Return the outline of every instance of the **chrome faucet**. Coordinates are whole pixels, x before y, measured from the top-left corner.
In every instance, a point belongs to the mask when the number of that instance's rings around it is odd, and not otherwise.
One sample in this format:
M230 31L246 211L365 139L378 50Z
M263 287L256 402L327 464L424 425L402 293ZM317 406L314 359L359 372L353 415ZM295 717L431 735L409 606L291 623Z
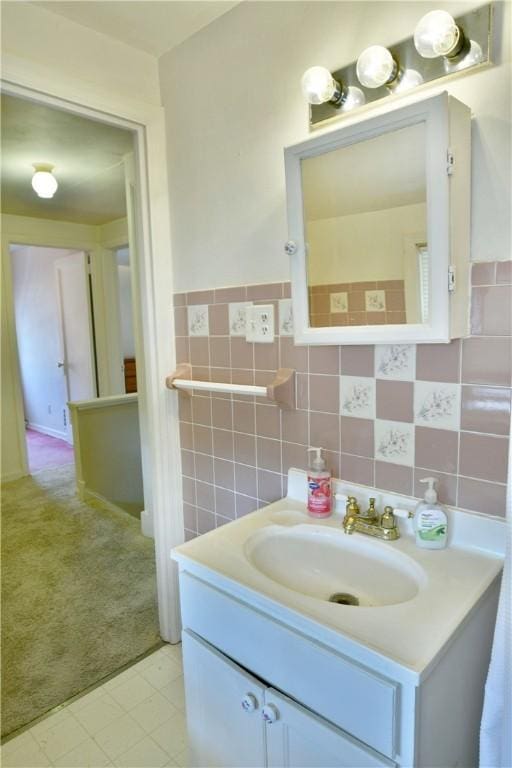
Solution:
M375 498L370 498L368 510L363 515L354 496L347 497L340 494L335 494L336 500L346 500L346 509L342 524L345 533L350 534L357 532L372 536L389 541L397 540L400 536L400 531L395 517L413 518L413 513L402 509L394 509L390 506L386 506L382 515L375 510Z

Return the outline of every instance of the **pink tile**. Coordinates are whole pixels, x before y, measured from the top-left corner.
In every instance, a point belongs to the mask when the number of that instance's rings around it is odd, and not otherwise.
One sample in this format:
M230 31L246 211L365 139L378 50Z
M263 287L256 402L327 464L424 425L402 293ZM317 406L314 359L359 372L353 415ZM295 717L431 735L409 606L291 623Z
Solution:
M512 386L512 345L509 338L464 338L462 345L462 379L463 383L485 384L501 386Z
M512 260L507 261L503 261L497 262L496 267L496 281L499 285L501 283L512 284Z
M180 392L179 391L178 396L179 416L180 420L190 422L192 421L192 397L188 393Z
M247 300L251 301L260 300L265 300L278 299L282 297L282 292L281 283L276 283L274 284L264 284L247 286Z
M239 493L257 498L258 497L257 490L257 474L255 468L241 464L235 464L235 490Z
M258 480L258 498L269 503L281 499L283 494L282 487L282 478L280 474L259 469L257 474Z
M386 313L385 311L379 312L366 312L366 325L382 325L387 322Z
M236 517L239 518L254 511L258 509L260 505L257 499L239 494L236 494Z
M312 446L318 446L331 451L340 452L340 434L339 430L340 418L338 415L327 413L320 413L310 412L310 440Z
M242 369L254 369L254 345L245 341L245 339L236 337L231 337L231 363L233 368Z
M209 427L193 425L194 451L212 455L212 429Z
M260 371L256 370L254 373L254 381L256 385L267 386L272 383L275 379L276 371L266 371L264 370Z
M194 423L209 426L211 425L211 398L194 395L191 399L192 401L192 414Z
M340 348L337 346L309 346L309 372L312 374L324 374L339 375L339 364Z
M419 499L423 499L427 485L419 481L429 476L435 476L438 481L436 485L439 500L442 504L446 504L452 506L456 506L457 502L457 476L443 473L438 471L432 472L431 470L416 467L414 471L414 488L413 495Z
M340 479L341 478L349 482L372 486L374 485L374 463L373 459L366 458L358 456L341 453Z
M510 336L512 332L512 285L498 285L486 287L474 287L472 292L471 313L471 331L473 335L496 336Z
M344 326L348 325L348 317L347 313L332 313L328 316L330 317L329 326L334 327Z
M187 477L182 477L182 489L183 501L190 504L195 505L196 501L196 493L195 489L196 485L195 480Z
M282 294L283 298L291 298L291 282L287 282L282 284Z
M340 420L341 452L353 455L364 456L371 458L374 456L374 421L369 419L355 418L342 416Z
M184 528L188 529L192 531L197 531L197 511L195 506L184 502L183 506L184 524Z
M289 410L282 410L282 436L284 441L306 445L309 443L308 436L308 413L305 411Z
M418 344L416 348L416 378L421 380L443 382L458 383L460 379L460 340L457 339L448 344Z
M195 478L195 473L194 454L192 451L181 449L181 459L182 471L183 475L191 478Z
M443 471L447 473L453 473L457 472L458 441L458 433L450 430L436 429L417 426L415 429L415 464L429 469Z
M505 484L507 477L508 453L508 438L461 432L460 437L460 449L459 474L468 477L486 480Z
M210 368L203 366L197 365L193 365L192 370L192 379L200 381L211 381Z
M253 369L244 369L232 368L231 373L231 377L232 383L239 384L254 384L255 377ZM253 402L255 398L248 396L236 394L232 398L240 401Z
M186 449L193 450L194 446L193 441L193 427L191 423L180 421L179 429L180 433L180 444L182 449Z
M287 473L290 467L293 467L305 470L308 466L308 459L306 449L306 445L301 445L293 443L283 442L282 445L282 463L283 461L282 469L284 473Z
M511 398L511 389L480 386L462 386L461 430L508 436L510 432Z
M414 386L413 382L399 381L393 381L377 379L376 384L376 412L377 418L396 421L411 422L414 420L413 406L414 396Z
M255 405L251 403L233 401L233 418L235 429L239 432L251 434L255 434Z
M309 409L309 376L306 374L296 374L296 385L297 409L305 410Z
M214 471L215 485L230 490L234 490L234 466L233 462L222 459L214 458Z
M215 515L210 511L203 509L198 508L197 512L198 522L198 533L201 534L207 533L215 528Z
M209 331L211 336L229 336L229 329L228 304L215 304L209 306Z
M211 456L205 454L197 453L195 455L195 467L197 480L208 483L213 483L214 479L213 468L213 460Z
M339 376L321 375L310 375L309 388L309 398L310 410L326 412L335 414L339 414L339 389L340 383Z
M175 340L176 348L176 359L177 363L184 362L189 362L190 356L189 345L189 341L188 337L181 337L177 336Z
M234 302L242 302L246 300L246 290L245 286L241 286L237 287L234 287L215 289L215 303L218 304Z
M186 529L184 530L185 538L185 542L187 542L192 540L197 537L197 532L195 531L191 531Z
M375 486L380 489L408 495L412 494L413 482L413 468L386 462L375 461Z
M193 366L209 366L210 362L209 357L209 342L208 338L199 338L191 337L189 340L191 362Z
M235 518L235 497L234 492L220 487L215 487L215 505L216 513L221 515L225 518L229 518L231 520Z
M281 412L280 408L274 405L266 405L258 403L256 405L256 432L259 436L280 439L281 435L281 426L280 422L281 416Z
M210 357L211 367L230 368L231 363L230 356L230 341L228 337L210 337Z
M405 298L403 290L386 290L386 311L405 311Z
M325 450L323 454L326 462L326 467L330 472L332 477L336 478L340 477L340 453L338 452Z
M308 368L308 348L305 346L298 346L294 344L294 340L290 337L280 337L279 343L280 347L280 367L291 368L298 372L307 372Z
M227 430L215 428L213 430L213 455L219 458L231 460L233 459L233 434L231 430Z
M181 306L185 306L186 304L186 294L184 293L175 293L173 297L173 303L175 307Z
M317 293L311 295L310 308L312 314L328 314L330 311L330 299L328 293Z
M236 432L234 434L234 458L237 462L254 466L256 465L256 439L254 435L243 434Z
M365 312L365 293L362 289L358 291L350 291L348 294L348 306L349 312Z
M212 426L227 429L232 429L233 425L232 416L232 410L233 406L231 400L219 399L215 397L211 400L212 406Z
M199 516L200 508L206 510L215 511L215 506L214 485L200 481L196 481L196 504L198 508L198 528L199 526Z
M376 289L377 285L377 281L362 281L360 282L356 282L351 284L351 290L361 290L363 291L368 290L372 290Z
M279 366L279 347L278 340L270 344L254 344L254 367L259 370L276 370Z
M188 336L188 331L187 308L184 306L175 306L174 310L175 332L175 336Z
M281 471L281 442L277 440L273 440L268 438L263 438L257 437L257 457L258 467L280 473Z
M458 506L462 508L490 515L506 517L506 486L489 482L485 482L464 477L459 477L458 494Z
M345 375L362 376L374 376L374 346L343 346L340 350L341 373Z
M219 528L227 524L233 520L225 517L216 513L215 516L215 520L216 528Z
M356 312L349 312L348 316L349 320L349 325L366 325L368 321L367 320L367 313L363 311Z
M496 266L496 262L479 262L477 263L473 263L471 269L471 279L472 285L495 285Z
M209 304L213 303L214 299L214 290L205 290L203 291L199 291L189 292L187 295L187 305L202 305Z
M383 281L377 281L376 287L377 289L392 290L401 290L403 293L404 287L404 280L385 280Z

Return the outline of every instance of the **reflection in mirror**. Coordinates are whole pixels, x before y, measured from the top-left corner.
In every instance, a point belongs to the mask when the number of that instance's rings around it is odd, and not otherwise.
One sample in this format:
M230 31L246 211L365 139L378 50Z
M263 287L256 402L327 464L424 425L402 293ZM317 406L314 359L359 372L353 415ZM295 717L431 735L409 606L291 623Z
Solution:
M428 323L429 317L430 264L427 237L425 149L425 123L420 123L315 156L301 160L308 279L309 323L311 327L360 325Z

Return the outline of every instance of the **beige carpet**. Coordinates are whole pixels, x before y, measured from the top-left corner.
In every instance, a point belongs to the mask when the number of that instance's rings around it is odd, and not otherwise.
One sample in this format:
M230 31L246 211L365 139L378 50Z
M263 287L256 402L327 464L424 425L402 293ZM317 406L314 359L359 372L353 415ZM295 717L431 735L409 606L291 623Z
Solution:
M128 514L108 510L99 503L82 503L75 496L74 467L70 465L42 472L2 486L2 735L6 735L107 676L159 643L156 597L156 584L153 541L140 535L140 522Z

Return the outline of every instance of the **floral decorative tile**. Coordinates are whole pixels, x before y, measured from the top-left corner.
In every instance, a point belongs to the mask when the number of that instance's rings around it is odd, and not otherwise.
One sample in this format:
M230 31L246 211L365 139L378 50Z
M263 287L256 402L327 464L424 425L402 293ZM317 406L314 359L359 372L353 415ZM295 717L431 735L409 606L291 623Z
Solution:
M330 293L330 313L348 313L348 292L338 292L336 293Z
M377 378L411 381L415 379L416 357L416 349L415 345L377 345L375 349L376 353L375 368Z
M415 429L413 424L376 419L375 424L375 459L386 462L408 466L414 466L414 445Z
M340 397L340 413L345 416L349 416L372 419L375 418L375 379L369 377L341 376Z
M455 384L420 381L415 381L414 406L415 423L424 426L456 430L460 430L460 410L461 390L459 385Z
M293 336L294 330L292 300L290 299L281 299L279 302L279 334L282 336Z
M365 293L365 301L366 311L369 312L386 311L386 305L385 290L366 290Z
M209 335L209 328L208 305L193 305L187 307L188 324L189 336L200 336L205 337Z
M246 307L251 306L251 302L242 302L238 303L229 303L229 332L231 336L237 336L246 337Z

